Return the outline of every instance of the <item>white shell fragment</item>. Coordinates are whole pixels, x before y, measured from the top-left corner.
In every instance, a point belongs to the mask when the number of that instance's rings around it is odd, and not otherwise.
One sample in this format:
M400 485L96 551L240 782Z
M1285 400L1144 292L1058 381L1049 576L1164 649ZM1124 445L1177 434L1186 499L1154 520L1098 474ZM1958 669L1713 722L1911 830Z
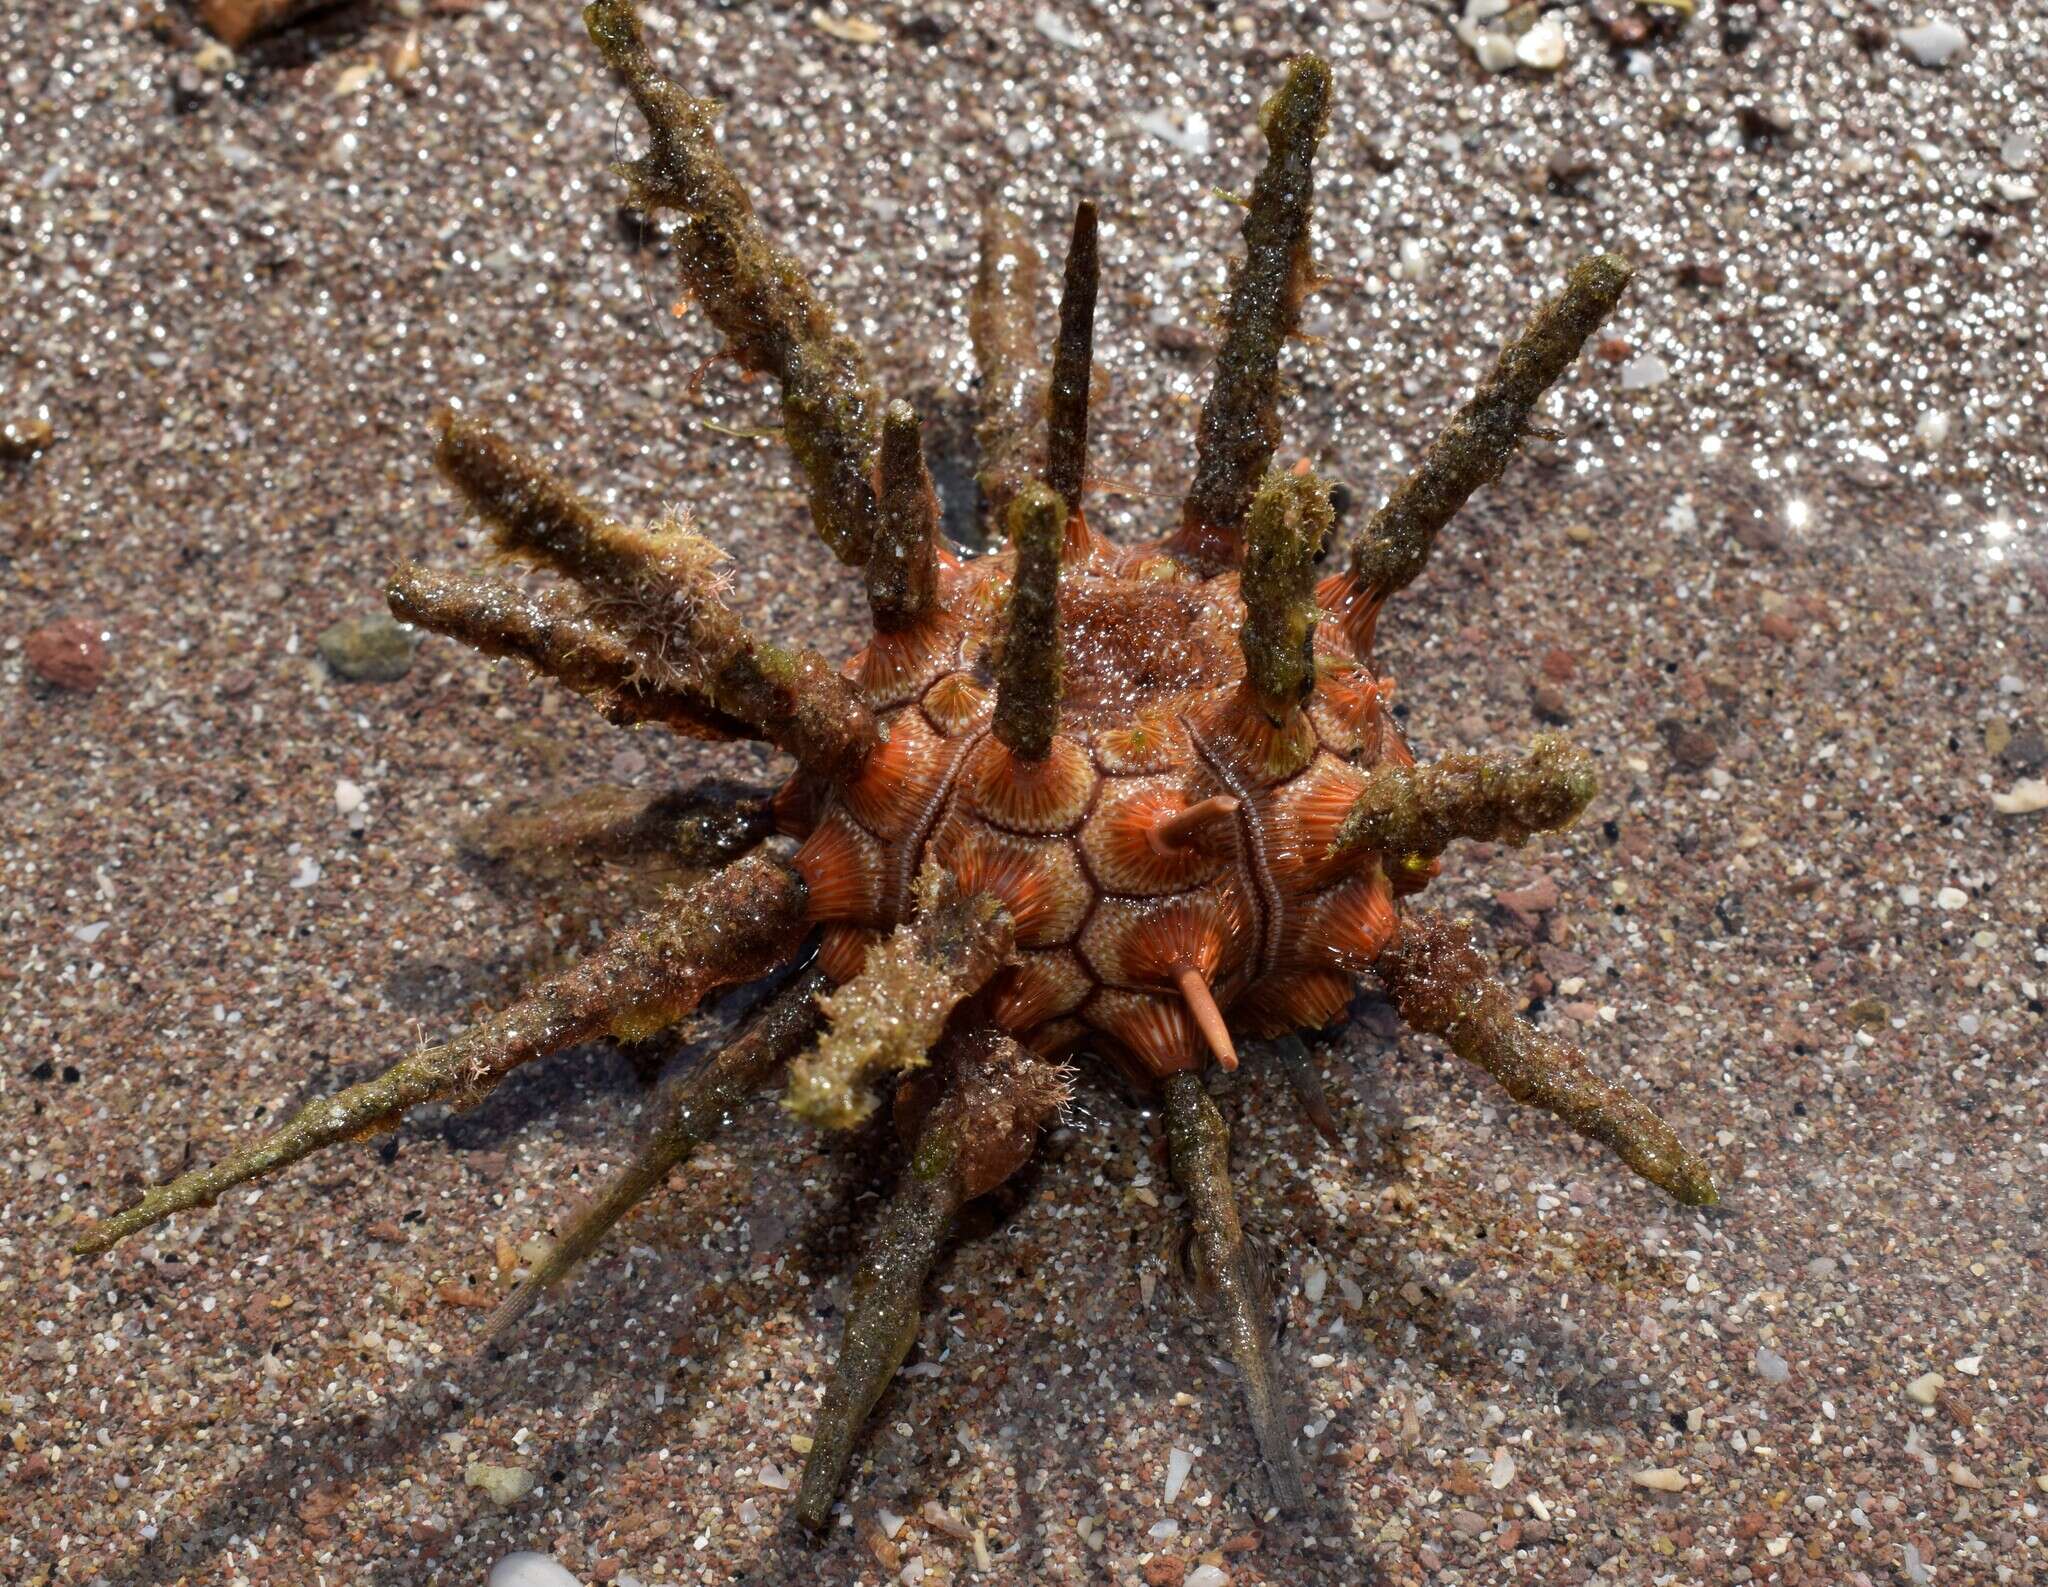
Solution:
M1518 66L1549 73L1562 66L1568 55L1568 41L1562 25L1552 16L1529 22L1532 7L1512 13L1507 0L1469 0L1452 30L1485 71L1501 74Z
M1621 388L1624 392L1653 389L1666 383L1670 374L1669 366L1661 356L1653 352L1646 352L1628 361L1621 367Z
M1546 18L1532 27L1514 43L1514 58L1523 65L1541 71L1554 71L1563 65L1567 55L1567 42L1562 26L1554 19Z
M522 1551L508 1555L491 1568L485 1587L583 1587L578 1579L550 1557L536 1552Z
M1935 68L1943 67L1967 45L1967 37L1956 25L1944 18L1933 18L1918 26L1899 30L1896 36L1901 47L1920 65Z
M2048 781L2040 778L2028 778L2017 781L2010 791L1992 794L1993 808L2000 814L2013 815L2031 814L2048 808Z
M1166 110L1152 110L1134 115L1133 122L1142 130L1186 153L1198 157L1208 155L1212 146L1211 128L1206 115L1196 110L1180 117Z

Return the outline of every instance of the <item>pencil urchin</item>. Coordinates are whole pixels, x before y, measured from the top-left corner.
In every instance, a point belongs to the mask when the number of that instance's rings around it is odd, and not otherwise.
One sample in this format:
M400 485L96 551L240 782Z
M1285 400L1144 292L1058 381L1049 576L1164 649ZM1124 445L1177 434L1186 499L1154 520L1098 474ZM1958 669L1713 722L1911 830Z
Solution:
M1460 924L1408 907L1454 838L1516 842L1574 820L1594 789L1588 757L1554 737L1518 757L1456 756L1418 767L1394 724L1372 645L1382 603L1421 572L1437 532L1509 460L1539 401L1616 303L1630 270L1610 255L1580 262L1386 503L1340 546L1327 485L1303 469L1275 470L1279 355L1314 279L1309 244L1313 156L1324 127L1330 72L1316 57L1296 58L1261 115L1269 155L1251 194L1181 520L1155 545L1116 547L1088 525L1084 489L1097 254L1094 206L1078 207L1049 369L1033 345L1039 258L1015 217L990 209L970 328L981 369L981 488L1007 548L964 558L945 543L914 410L882 399L863 353L763 229L712 138L716 109L657 76L628 0L599 0L584 13L592 37L640 106L652 144L623 170L638 206L668 214L686 288L744 369L773 375L816 529L840 560L864 570L875 635L846 667L757 638L724 600L716 550L679 517L636 526L613 521L477 421L442 420L438 464L507 551L567 578L541 593L470 575L404 567L389 588L397 615L555 677L623 724L655 723L695 739L759 738L789 753L797 770L771 802L591 799L539 817L527 835L697 870L643 921L467 1032L303 1109L269 1138L159 1187L93 1227L77 1245L87 1253L331 1144L396 1125L418 1103L479 1098L513 1068L590 1037L638 1038L676 1023L717 988L781 976L725 1050L662 1086L646 1140L489 1322L497 1338L755 1091L780 1075L790 1112L841 1129L888 1105L909 1149L907 1169L861 1264L795 1509L808 1526L828 1519L863 1421L916 1339L921 1286L965 1203L1015 1174L1068 1094L1066 1062L1105 1058L1163 1109L1172 1172L1186 1195L1202 1289L1218 1308L1277 1502L1303 1497L1257 1284L1227 1173L1227 1130L1202 1075L1237 1065L1239 1041L1299 1074L1300 1036L1341 1018L1360 974L1376 975L1403 1016L1688 1204L1714 1200L1707 1171L1646 1106L1592 1076L1575 1050L1520 1020Z

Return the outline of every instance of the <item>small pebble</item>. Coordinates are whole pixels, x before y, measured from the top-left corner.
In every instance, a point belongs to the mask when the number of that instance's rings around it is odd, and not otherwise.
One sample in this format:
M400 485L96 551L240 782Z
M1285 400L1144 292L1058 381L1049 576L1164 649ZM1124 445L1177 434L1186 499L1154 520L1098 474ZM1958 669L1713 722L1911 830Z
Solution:
M372 613L343 619L322 632L317 641L318 650L336 675L349 681L390 682L404 677L411 667L416 646L415 635L387 613Z
M1755 1352L1754 1365L1756 1372L1770 1383L1779 1384L1786 1382L1790 1375L1789 1363L1778 1353L1766 1346L1759 1346Z
M465 1485L478 1490L494 1503L503 1506L515 1505L538 1486L538 1476L529 1469L477 1461L467 1464L464 1474Z
M89 693L97 689L105 677L110 662L100 625L84 618L65 618L38 628L24 637L23 650L32 672L46 683L72 692Z
M1545 18L1523 34L1514 44L1514 57L1520 64L1541 71L1554 71L1563 65L1567 55L1567 41L1562 26L1552 18Z
M1471 46L1476 60L1489 73L1500 73L1512 69L1517 63L1516 43L1503 32L1489 30L1477 35Z
M1937 1372L1928 1372L1910 1381L1905 1390L1907 1397L1915 1403L1925 1406L1934 1405L1945 1382L1944 1376Z
M1183 1587L1229 1587L1230 1579L1228 1573L1219 1566L1212 1564L1199 1565L1184 1578Z
M50 446L54 435L53 426L47 417L31 415L7 419L0 423L0 458L16 461L28 460Z
M412 28L392 42L385 52L383 62L385 74L395 82L407 77L421 65L422 56L419 31Z
M1948 413L1939 409L1929 409L1921 414L1915 424L1915 437L1924 448L1931 451L1938 450L1945 444L1950 433L1951 421Z
M1945 911L1951 911L1964 907L1968 901L1967 895L1960 889L1951 885L1942 887L1937 893L1935 899L1937 906Z

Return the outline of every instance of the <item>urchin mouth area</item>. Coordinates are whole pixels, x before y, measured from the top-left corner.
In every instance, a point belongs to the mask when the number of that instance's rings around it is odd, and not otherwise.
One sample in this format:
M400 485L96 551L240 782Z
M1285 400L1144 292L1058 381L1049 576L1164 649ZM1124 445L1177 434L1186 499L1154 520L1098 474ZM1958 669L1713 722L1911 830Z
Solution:
M1268 155L1249 202L1180 527L1158 546L1120 551L1088 527L1083 499L1099 252L1094 204L1076 212L1050 369L1039 364L1039 257L1021 220L991 206L969 318L981 379L981 482L1009 555L964 565L944 545L916 412L883 397L863 351L767 232L715 143L716 106L688 97L656 71L630 0L593 0L589 34L646 119L651 147L622 170L644 208L669 212L683 282L746 371L772 376L818 535L864 578L876 639L849 668L756 635L732 608L711 547L680 516L644 529L614 522L535 459L472 419L443 420L438 463L501 549L558 575L545 590L409 567L392 580L399 615L558 680L617 722L775 745L797 764L783 793L720 822L689 798L597 798L498 829L679 876L647 916L475 1027L301 1110L274 1132L90 1225L73 1249L88 1254L323 1149L395 1125L422 1102L480 1097L514 1068L595 1036L634 1039L674 1024L719 989L759 982L768 990L722 1052L662 1081L649 1133L488 1325L497 1339L755 1094L780 1083L790 1113L835 1128L888 1107L905 1146L898 1186L864 1252L795 1509L806 1526L828 1525L866 1416L917 1339L924 1283L966 1203L1016 1171L1068 1097L1068 1074L1038 1050L1093 1031L1141 1055L1162 1092L1167 1143L1277 1504L1305 1499L1274 1348L1228 1174L1229 1133L1203 1071L1239 1062L1238 1035L1265 1037L1319 1132L1339 1130L1295 1031L1332 1022L1360 971L1376 969L1405 1018L1689 1205L1714 1199L1709 1172L1647 1106L1594 1076L1576 1051L1523 1021L1461 924L1394 910L1457 838L1516 842L1574 820L1593 793L1587 757L1553 740L1519 758L1457 756L1418 768L1388 718L1370 662L1376 620L1472 491L1500 474L1537 405L1618 299L1629 270L1609 255L1579 263L1404 481L1316 579L1332 523L1326 483L1275 468L1280 355L1311 286L1312 161L1325 124L1331 74L1313 55L1294 59L1259 119Z

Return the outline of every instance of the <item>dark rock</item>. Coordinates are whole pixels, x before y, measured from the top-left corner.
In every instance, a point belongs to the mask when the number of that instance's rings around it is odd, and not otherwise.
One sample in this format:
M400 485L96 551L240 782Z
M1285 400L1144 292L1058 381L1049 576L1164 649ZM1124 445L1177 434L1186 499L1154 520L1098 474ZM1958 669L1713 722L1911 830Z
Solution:
M903 34L913 42L929 47L936 46L952 33L955 25L953 19L930 11L921 11L907 18L902 25Z
M2014 735L1999 756L2001 762L2019 772L2031 773L2041 770L2048 762L2048 741L2039 730L2027 729Z
M1546 166L1546 184L1549 192L1555 196L1566 197L1580 196L1585 180L1597 170L1596 162L1588 155L1567 145L1560 145L1551 153Z
M1738 517L1734 523L1732 533L1737 543L1747 549L1757 551L1778 551L1784 548L1785 538L1782 528L1772 519L1754 514L1747 517Z
M1720 746L1717 737L1704 727L1687 723L1677 717L1667 717L1658 723L1657 727L1673 763L1681 769L1691 771L1703 770L1712 765L1719 756Z
M1749 102L1737 110L1738 127L1746 143L1753 149L1769 146L1788 136L1796 127L1796 117L1789 107L1775 102Z
M169 92L169 105L173 114L182 116L196 111L211 97L215 87L214 80L190 64L182 64L172 74Z
M630 251L641 252L655 245L661 240L658 227L644 211L631 204L619 204L614 211L614 222L617 235Z
M1617 49L1635 49L1648 41L1651 32L1649 22L1639 11L1632 7L1608 19L1605 25L1608 41Z

